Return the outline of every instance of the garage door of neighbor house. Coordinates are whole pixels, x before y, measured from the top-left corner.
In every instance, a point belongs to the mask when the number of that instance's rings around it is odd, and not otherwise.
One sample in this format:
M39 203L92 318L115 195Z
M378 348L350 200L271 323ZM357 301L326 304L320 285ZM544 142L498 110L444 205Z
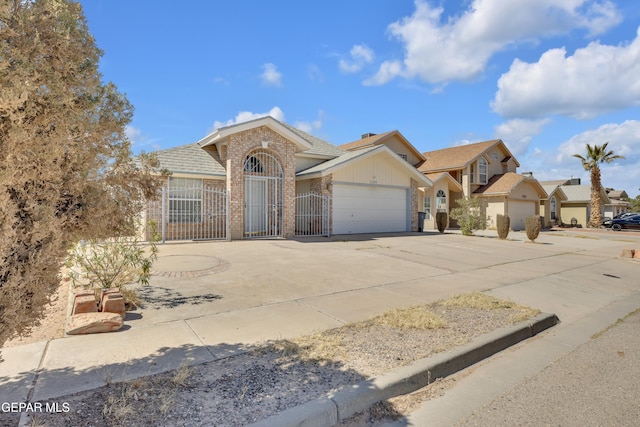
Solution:
M535 215L535 202L525 201L521 201L509 200L508 209L508 214L510 218L510 222L512 230L525 230L525 221L526 217Z
M408 214L408 189L404 188L378 186L372 185L350 185L333 183L333 234L371 233L382 232L402 232L410 230L410 220Z

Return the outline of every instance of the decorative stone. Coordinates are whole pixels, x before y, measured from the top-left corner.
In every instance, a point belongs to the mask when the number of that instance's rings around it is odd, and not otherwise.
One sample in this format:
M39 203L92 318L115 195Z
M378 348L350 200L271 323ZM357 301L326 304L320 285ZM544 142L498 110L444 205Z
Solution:
M93 292L83 292L75 295L74 298L74 304L72 314L90 313L99 311L96 303L95 296Z
M124 299L120 293L111 293L103 295L101 303L101 312L115 313L120 314L123 319L125 318L126 314Z
M634 258L635 255L634 252L637 253L637 251L635 251L632 249L623 249L621 256L623 258Z
M122 328L124 322L122 316L116 313L97 312L93 313L84 313L71 316L68 329L67 334L72 335L100 333L116 331Z
M632 250L633 254L633 258L638 259L640 259L640 249L635 249L637 250Z

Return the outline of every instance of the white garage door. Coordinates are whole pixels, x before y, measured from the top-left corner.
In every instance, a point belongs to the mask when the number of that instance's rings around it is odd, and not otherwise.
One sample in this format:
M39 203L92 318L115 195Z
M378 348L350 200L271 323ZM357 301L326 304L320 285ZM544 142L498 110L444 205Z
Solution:
M526 217L535 215L535 202L524 201L520 201L508 200L508 214L510 218L510 222L512 230L525 230L525 221Z
M407 189L373 186L362 186L338 184L333 185L333 234L369 233L382 232L401 232L408 231L407 198Z

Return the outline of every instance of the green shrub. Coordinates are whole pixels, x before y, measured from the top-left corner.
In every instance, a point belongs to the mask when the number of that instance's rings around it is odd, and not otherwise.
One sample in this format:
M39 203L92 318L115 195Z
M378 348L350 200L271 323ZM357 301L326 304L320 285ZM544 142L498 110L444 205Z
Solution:
M448 214L445 212L437 212L436 215L436 222L437 228L440 233L444 233L448 223Z
M473 235L473 230L486 229L486 217L485 212L486 202L480 198L475 197L471 198L465 198L457 200L458 207L452 209L450 214L452 219L456 220L460 227L463 235L468 236Z
M87 289L94 289L98 298L101 289L118 288L125 298L125 303L131 303L139 305L136 292L126 286L135 283L142 285L148 285L153 263L157 258L157 239L152 239L148 244L143 245L136 236L124 236L103 240L95 240L81 241L70 250L66 263L68 270L67 274L75 286L81 286ZM157 232L151 234L157 237Z
M525 219L525 228L527 236L531 241L535 241L539 234L540 230L540 218L537 216L530 216Z
M501 239L506 239L510 230L510 218L508 215L504 215L498 214L496 219L497 223L497 227L498 237Z

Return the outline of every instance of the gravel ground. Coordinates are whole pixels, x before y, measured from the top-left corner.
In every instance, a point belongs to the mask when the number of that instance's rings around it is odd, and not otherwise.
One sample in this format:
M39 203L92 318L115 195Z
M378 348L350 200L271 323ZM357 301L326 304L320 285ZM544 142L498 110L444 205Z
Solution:
M446 328L425 330L403 329L373 324L349 325L297 340L267 343L241 355L183 369L55 399L58 404L68 404L69 412L42 414L34 419L35 425L75 427L98 426L242 426L335 391L347 385L380 375L424 357L468 342L480 335L513 323L513 314L521 314L520 310L504 308L488 310L436 305L429 309L446 320ZM420 391L418 395L401 397L375 406L365 414L360 414L344 424L351 426L370 425L376 420L398 418L417 402L443 392L450 384L448 379Z

